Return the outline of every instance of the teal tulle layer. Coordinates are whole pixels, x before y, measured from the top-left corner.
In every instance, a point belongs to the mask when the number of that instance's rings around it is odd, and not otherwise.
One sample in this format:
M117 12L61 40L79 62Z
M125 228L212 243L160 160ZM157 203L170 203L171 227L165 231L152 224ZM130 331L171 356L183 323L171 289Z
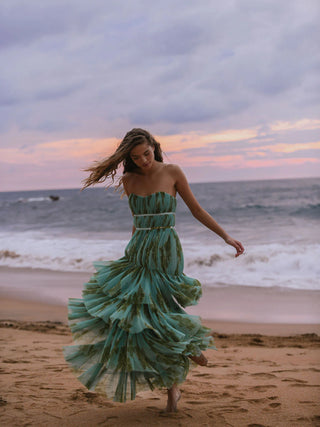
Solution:
M183 274L183 255L178 236L173 228L155 228L150 230L137 230L126 247L124 256L116 261L106 261L94 262L95 272L87 283L83 284L82 299L70 298L68 305L68 321L75 345L63 346L63 355L81 383L91 390L119 402L135 399L137 392L157 388L171 388L174 383L180 384L185 380L192 362L188 356L197 355L209 348L217 350L210 329L202 325L199 316L190 315L183 310L184 307L197 304L202 292L200 282ZM156 214L175 211L176 199L167 193L159 192L146 197L131 195L129 202L133 214ZM142 217L138 216L139 220L147 217L148 227L158 227L173 219L168 214Z

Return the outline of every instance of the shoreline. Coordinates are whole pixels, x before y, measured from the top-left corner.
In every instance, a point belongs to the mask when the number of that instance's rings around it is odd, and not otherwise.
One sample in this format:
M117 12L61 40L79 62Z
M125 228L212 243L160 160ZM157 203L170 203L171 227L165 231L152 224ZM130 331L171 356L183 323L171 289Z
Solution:
M185 307L185 311L190 314L199 316L208 323L221 326L221 331L232 331L233 326L240 331L252 331L257 332L258 328L264 331L273 331L273 325L283 325L282 330L287 331L303 331L320 332L320 291L287 289L277 287L269 288L236 285L211 288L202 286L202 295L197 305ZM91 273L54 271L41 269L2 267L0 269L0 294L1 298L0 311L0 318L4 319L29 320L54 320L67 322L67 306L68 298L81 298L83 283L88 281Z
M200 316L202 323L218 333L240 334L251 333L266 335L283 336L293 334L315 333L320 335L320 314L318 308L320 304L320 291L304 291L288 289L229 286L225 287L209 288L203 287L203 295L197 305L186 307L185 311L190 314ZM52 295L66 286L65 295L72 293L70 297L81 297L81 291L84 283L89 279L90 273L68 272L54 271L39 269L0 267L0 297L0 319L5 320L30 321L55 321L67 324L68 320L67 305L67 296L64 304L48 296L42 295L39 291L44 292L39 287L46 283L45 292L49 290ZM34 290L38 287L38 293ZM36 287L31 290L32 286Z
M47 304L43 302L25 300L7 297L1 297L0 302L0 321L18 321L26 324L29 322L60 322L67 326L68 318L67 307L62 305ZM286 323L268 323L233 321L228 321L209 319L200 316L202 323L216 333L229 334L256 334L270 336L286 336L294 334L316 334L320 336L320 324Z

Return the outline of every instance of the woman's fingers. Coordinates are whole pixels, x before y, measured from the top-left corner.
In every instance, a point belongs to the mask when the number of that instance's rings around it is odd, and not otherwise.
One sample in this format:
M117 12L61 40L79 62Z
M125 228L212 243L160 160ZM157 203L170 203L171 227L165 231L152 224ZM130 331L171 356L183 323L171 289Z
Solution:
M242 243L236 240L234 240L234 245L232 245L236 248L237 252L235 255L235 257L236 257L240 255L244 252L244 248L242 244L240 244Z
M242 242L237 241L238 244L240 248L241 253L245 252L244 251L244 248L242 244L240 243Z
M244 252L244 248L240 241L238 241L230 237L228 237L225 241L236 249L237 253L236 252L235 257L239 256L240 255Z

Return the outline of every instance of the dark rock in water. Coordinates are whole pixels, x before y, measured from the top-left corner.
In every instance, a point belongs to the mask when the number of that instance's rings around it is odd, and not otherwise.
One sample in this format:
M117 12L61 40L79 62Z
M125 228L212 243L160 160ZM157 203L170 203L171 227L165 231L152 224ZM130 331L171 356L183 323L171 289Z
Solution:
M49 196L52 201L56 201L59 200L60 197L59 196L51 195Z

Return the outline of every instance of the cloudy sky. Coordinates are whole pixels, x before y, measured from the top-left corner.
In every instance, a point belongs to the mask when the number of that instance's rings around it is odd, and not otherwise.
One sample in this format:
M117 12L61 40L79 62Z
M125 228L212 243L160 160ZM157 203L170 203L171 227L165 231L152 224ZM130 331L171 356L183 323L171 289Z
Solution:
M86 175L81 169L112 153L126 132L134 127L143 127L156 136L166 153L165 161L179 164L192 182L320 176L320 55L319 42L320 2L316 0L164 0L157 2L146 0L9 0L0 2L0 191L53 188L78 188Z

